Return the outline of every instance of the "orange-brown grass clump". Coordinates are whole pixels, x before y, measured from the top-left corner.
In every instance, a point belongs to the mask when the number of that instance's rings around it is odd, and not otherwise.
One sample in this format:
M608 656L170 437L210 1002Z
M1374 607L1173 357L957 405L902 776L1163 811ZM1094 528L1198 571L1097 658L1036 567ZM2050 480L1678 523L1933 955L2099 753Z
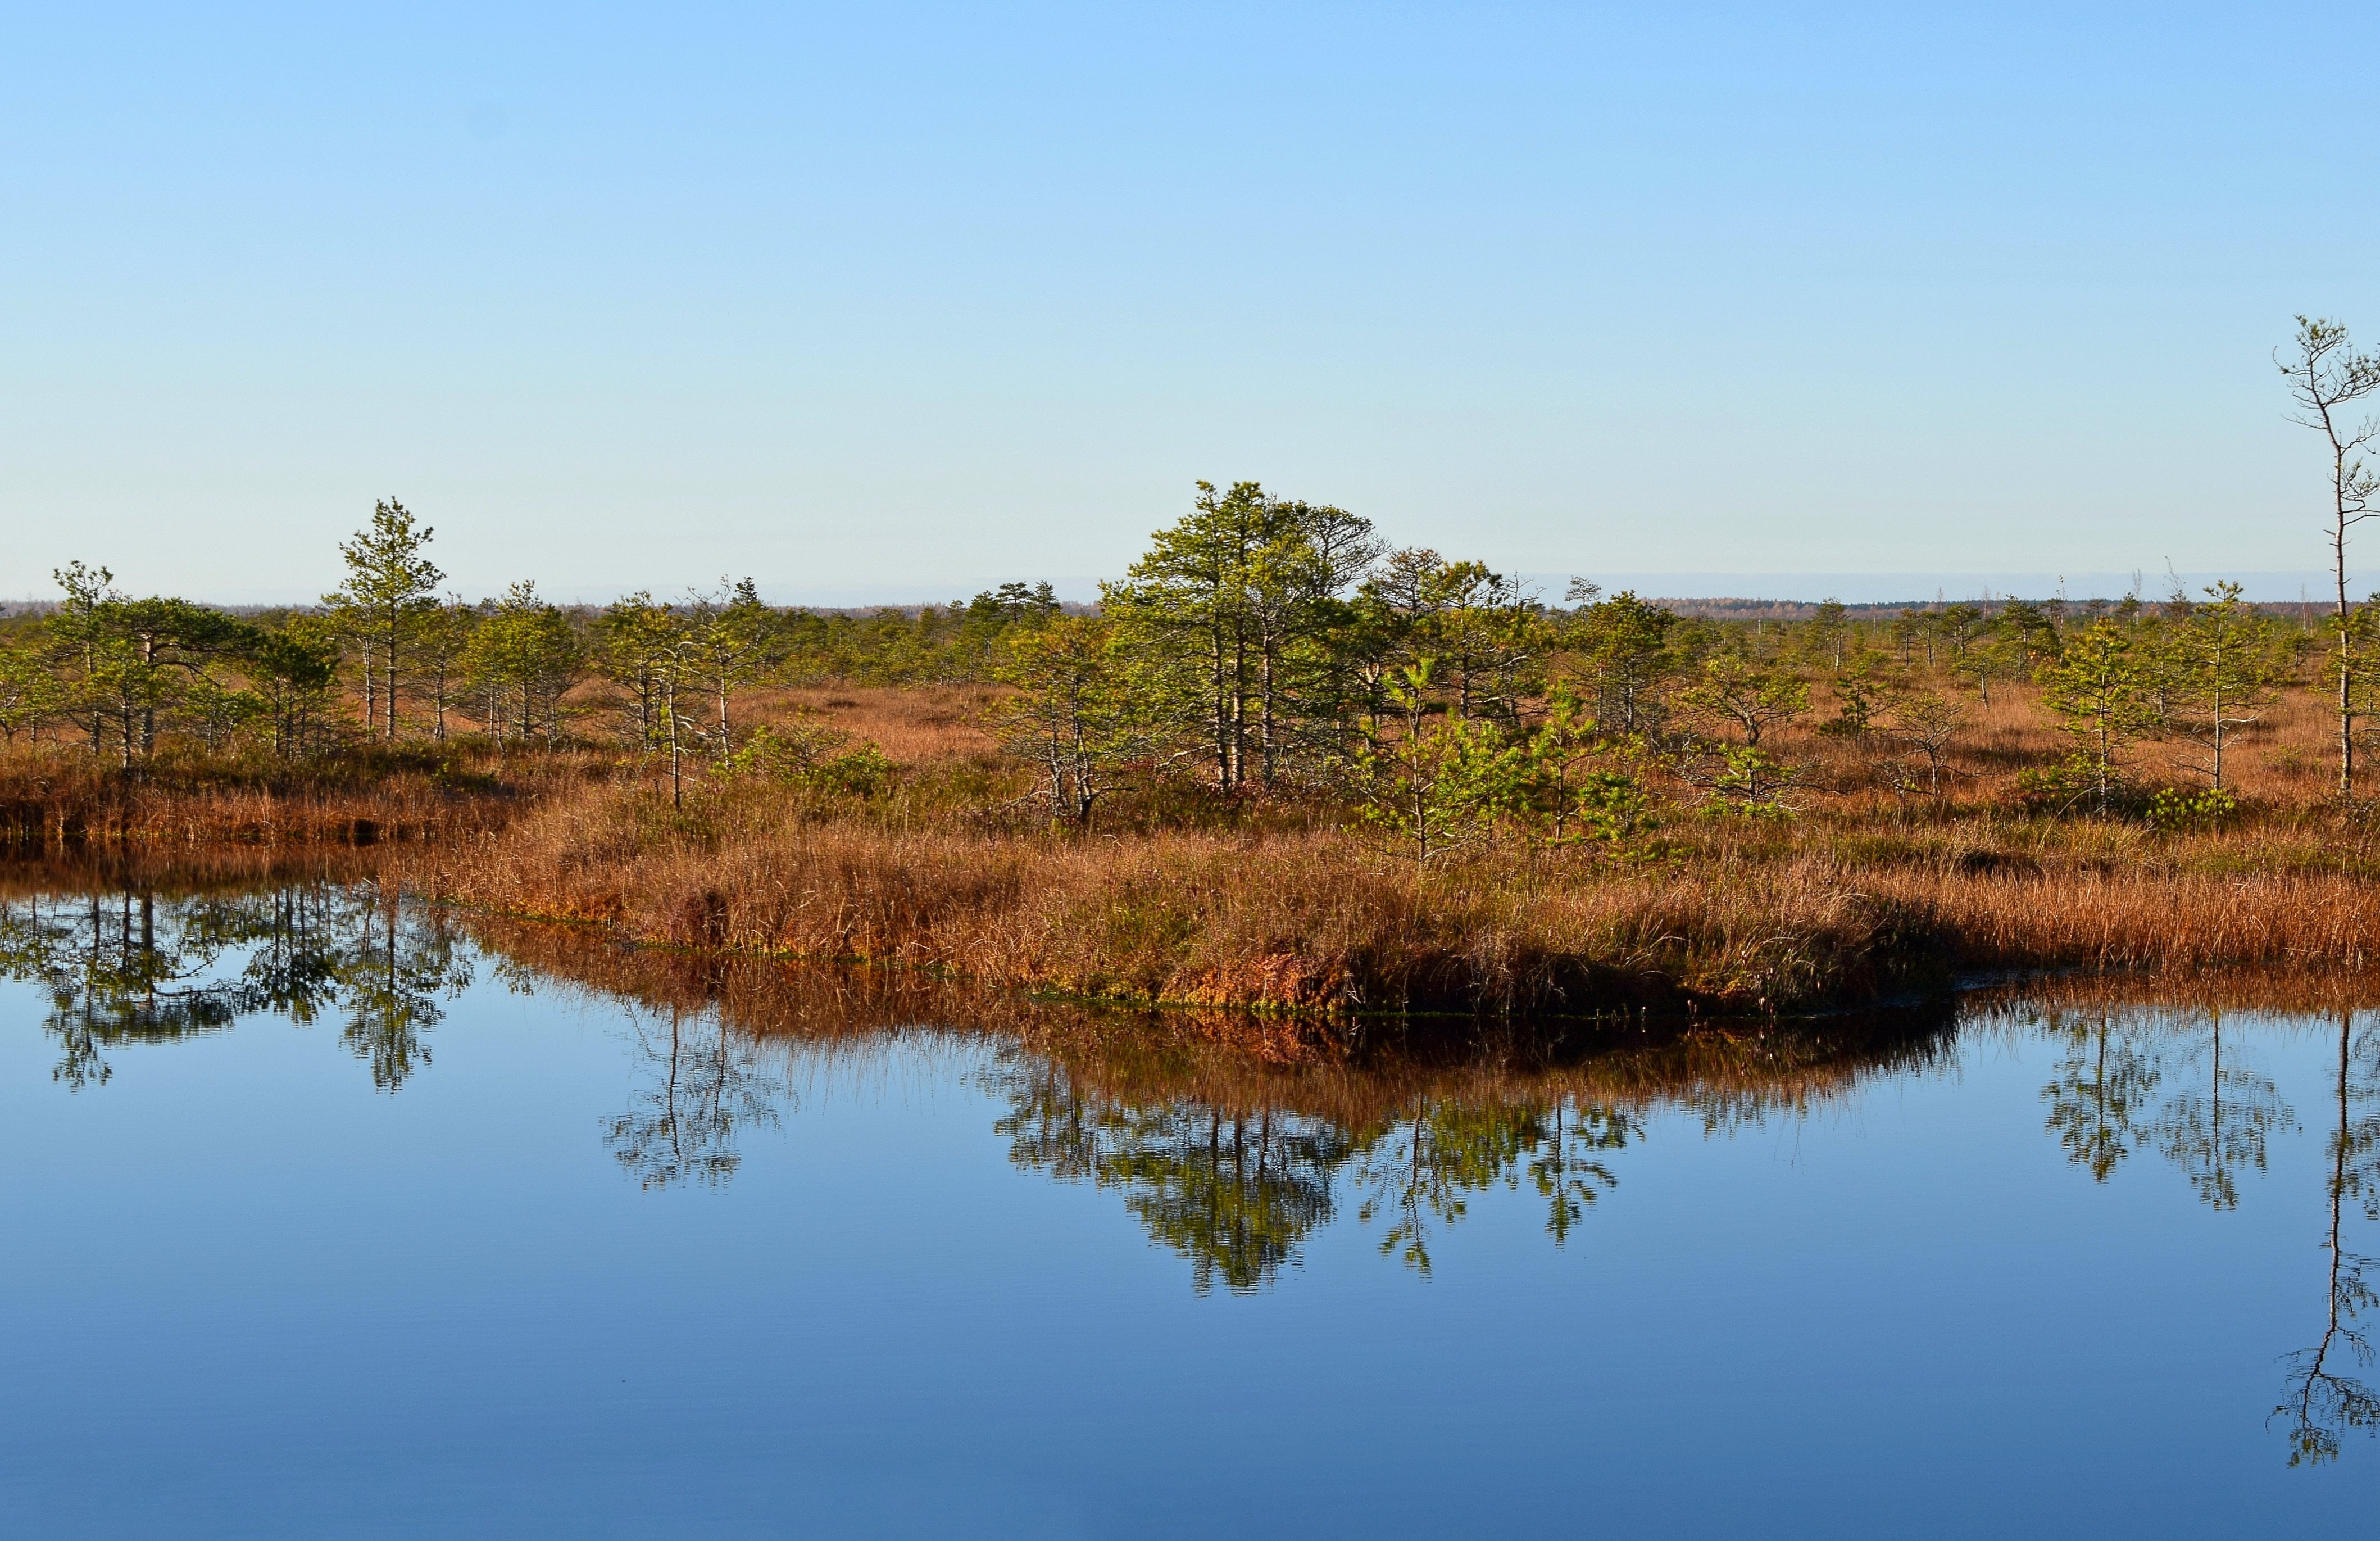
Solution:
M1967 966L2028 969L2071 967L2190 972L2262 966L2362 972L2380 968L2380 887L2358 875L2280 871L2233 875L2188 871L2147 862L2130 868L2052 867L2032 874L1952 871L1874 873L1860 880L1876 895L1925 907L1956 944L1959 960Z
M202 895L251 892L262 887L317 883L347 884L374 879L382 868L381 850L336 844L299 845L226 844L160 851L138 845L86 846L28 861L0 860L0 899L78 894L134 892L169 899Z
M1937 946L1924 911L1856 888L1823 862L1761 865L1718 884L1668 872L1609 877L1518 856L1417 871L1330 831L1073 838L833 814L762 788L713 795L690 817L635 789L608 788L540 806L500 838L440 846L411 865L412 880L440 896L509 913L603 923L636 939L678 946L953 969L987 984L1105 999L1284 1009L1329 1014L1429 1009L1588 1013L1637 1005L1722 1010L1775 1009L1876 993Z
M24 854L116 846L188 850L220 845L369 844L428 838L496 827L540 795L605 773L603 763L583 754L499 754L486 748L352 750L334 757L285 763L253 755L211 755L176 744L130 774L79 749L40 745L0 753L0 844Z
M2380 976L2380 826L2298 771L2305 745L2251 740L2232 764L2258 794L2224 827L2162 831L2138 820L2054 817L2023 810L2008 781L2058 746L2018 691L2001 687L1948 799L1902 801L1859 780L1858 745L1806 730L1779 735L1779 751L1819 767L1797 817L1776 822L1703 816L1688 789L1669 788L1665 862L1621 868L1508 847L1421 869L1366 849L1324 804L1283 799L1199 805L1187 792L1121 800L1090 835L1060 836L988 813L1022 785L992 758L960 691L818 691L772 704L876 729L903 743L903 783L889 799L866 803L749 783L703 782L683 813L624 780L540 804L496 838L449 844L417 862L416 880L442 895L490 910L599 923L631 939L671 946L944 968L997 986L1113 1000L1270 1009L1347 1021L1371 1012L1426 1009L1592 1014L1633 1007L1770 1011L1864 999L1958 971L2068 969L2203 971L2277 966ZM2323 725L2312 711L2283 723L2310 742Z

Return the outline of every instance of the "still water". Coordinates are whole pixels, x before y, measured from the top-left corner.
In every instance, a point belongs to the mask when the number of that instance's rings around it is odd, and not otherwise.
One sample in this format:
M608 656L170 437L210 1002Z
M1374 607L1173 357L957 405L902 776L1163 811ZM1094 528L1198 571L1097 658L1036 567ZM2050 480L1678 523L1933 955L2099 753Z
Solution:
M0 1531L21 1536L1463 1535L2222 1536L2363 1533L2380 1492L2380 1402L2364 1338L2380 1308L2380 1017L1973 997L1952 1014L1784 1035L1615 1040L1546 1069L1534 1058L1293 1073L1110 1022L755 965L710 966L547 932L487 933L360 887L314 883L259 892L32 893L0 899Z

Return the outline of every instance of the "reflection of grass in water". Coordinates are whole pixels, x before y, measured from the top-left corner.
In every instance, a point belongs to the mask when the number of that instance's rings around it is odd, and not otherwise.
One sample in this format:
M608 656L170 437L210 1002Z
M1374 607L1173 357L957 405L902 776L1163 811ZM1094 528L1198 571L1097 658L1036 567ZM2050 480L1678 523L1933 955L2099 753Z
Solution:
M1574 1021L1500 1023L1467 1018L1373 1019L1358 1042L1305 1033L1295 1021L1225 1009L1142 1009L1096 1007L1018 997L927 971L795 964L757 957L623 947L600 929L467 916L472 934L517 968L652 1009L718 1009L740 1033L820 1044L926 1022L995 1034L1064 1063L1076 1080L1128 1100L1186 1098L1235 1112L1282 1107L1355 1124L1427 1096L1576 1095L1629 1104L1684 1102L1718 1122L1832 1094L1868 1075L1931 1060L1949 1020L1939 1007L1798 1020L1638 1019L1621 1026Z
M479 740L431 745L351 744L336 754L282 760L259 748L210 753L192 742L172 739L134 776L80 748L0 746L0 847L76 860L94 850L167 855L178 863L202 865L241 847L332 846L452 836L500 826L530 801L581 779L607 758L588 750L536 754L504 753Z
M755 1048L816 1061L864 1056L880 1033L930 1021L985 1035L994 1057L979 1082L1007 1105L996 1126L1018 1166L1115 1192L1152 1241L1185 1260L1194 1291L1266 1290L1297 1264L1309 1236L1351 1210L1381 1254L1425 1274L1482 1192L1528 1191L1545 1209L1544 1233L1561 1246L1621 1180L1652 1114L1686 1110L1711 1133L1812 1111L1882 1077L1942 1063L1953 1040L1940 1016L1844 1017L1785 1025L1583 1027L1485 1029L1462 1055L1439 1042L1288 1062L1250 1050L1245 1030L1221 1013L1099 1011L1015 999L917 972L808 968L758 960L619 948L592 933L516 923L482 927L518 960L659 1010L711 1009ZM2296 1115L2196 991L2153 985L2165 1000L2127 1006L2143 982L2098 976L2044 981L2031 993L1990 991L1964 1003L1958 1029L2064 1039L2046 1124L2097 1180L2139 1148L2159 1150L2214 1209L2237 1206L2237 1173L2264 1170L2268 1136L2296 1129ZM2351 1116L2375 1095L2369 1046L2342 1058L2325 1336L2288 1360L2290 1392L2273 1415L2289 1423L2292 1463L2336 1458L2343 1431L2380 1427L2380 1399L2352 1375L2370 1356L2355 1319L2374 1302L2339 1231L2341 1204L2357 1197L2380 1206L2380 1120ZM2234 997L2299 1006L2337 985L2249 976L2225 982Z
M178 849L164 854L132 850L89 849L40 860L0 861L0 899L55 898L72 895L148 893L161 901L209 898L243 900L273 888L318 884L344 885L371 880L382 867L383 851L334 846L298 849L229 843Z

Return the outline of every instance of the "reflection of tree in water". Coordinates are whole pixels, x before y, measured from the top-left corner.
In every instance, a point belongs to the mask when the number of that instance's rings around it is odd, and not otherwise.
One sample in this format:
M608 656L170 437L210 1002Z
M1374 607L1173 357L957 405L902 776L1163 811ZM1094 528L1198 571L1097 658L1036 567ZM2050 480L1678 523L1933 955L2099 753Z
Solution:
M1284 1265L1295 1265L1304 1240L1335 1215L1339 1181L1353 1184L1361 1223L1384 1225L1378 1250L1426 1274L1431 1269L1432 1233L1463 1218L1471 1194L1497 1185L1516 1190L1524 1176L1548 1206L1547 1231L1561 1243L1600 1193L1617 1184L1604 1155L1624 1146L1637 1127L1626 1115L1559 1098L1532 1100L1425 1096L1410 1110L1352 1130L1326 1118L1268 1107L1235 1113L1184 1097L1135 1102L1087 1093L1058 1063L1014 1060L990 1079L1011 1106L996 1124L1017 1165L1119 1191L1149 1236L1191 1262L1194 1289L1203 1295L1219 1280L1234 1292L1269 1287Z
M375 1088L395 1093L416 1070L431 1062L420 1034L443 1017L437 997L458 993L471 981L471 967L444 926L412 923L395 892L364 889L355 945L331 961L330 973L347 1014L341 1040L369 1066Z
M2364 1277L2375 1260L2346 1250L2342 1215L2348 1199L2358 1200L2367 1219L2380 1219L2380 1173L2375 1173L2375 1156L2380 1156L2380 1115L2372 1111L2375 1092L2374 1033L2355 1034L2351 1011L2339 1016L2335 1095L2336 1123L2328 1137L2328 1227L2324 1245L2328 1255L2325 1329L2317 1343L2288 1356L2289 1390L2271 1416L2289 1422L2290 1464L2319 1463L2337 1457L2342 1431L2380 1429L2380 1396L2351 1375L2373 1362L2370 1342L2354 1324L2380 1300Z
M647 1191L697 1180L715 1188L729 1180L741 1164L734 1136L744 1126L777 1127L776 1101L790 1094L781 1079L761 1070L754 1040L731 1031L721 1012L705 1012L691 1032L681 1009L670 1007L666 1034L639 1016L635 1022L638 1058L652 1072L650 1083L638 1093L629 1109L606 1120L604 1144Z
M1145 1107L1085 1095L1057 1065L1036 1061L993 1077L1011 1102L1011 1111L994 1124L1009 1141L1012 1161L1059 1178L1123 1190L1127 1207L1157 1240L1192 1263L1194 1290L1204 1295L1219 1278L1230 1290L1247 1291L1270 1283L1284 1264L1293 1262L1304 1238L1332 1217L1331 1174L1349 1154L1345 1137L1326 1120L1271 1109L1235 1115L1187 1101L1160 1101Z
M2269 1137L2296 1129L2296 1117L2273 1080L2249 1064L2237 1045L2227 1043L2221 1011L2207 1012L2205 1042L2196 1043L2192 1017L2143 1009L2102 1010L2069 1018L2053 1014L2038 1024L2064 1051L2042 1096L2050 1106L2045 1128L2058 1138L2071 1165L2086 1168L2096 1180L2106 1181L2130 1155L2149 1144L2180 1168L2202 1201L2220 1211L2238 1207L2240 1173L2265 1171ZM2156 1094L2171 1082L2179 1088L2159 1105Z
M1630 1117L1611 1109L1557 1101L1552 1109L1554 1122L1550 1140L1538 1149L1528 1168L1533 1186L1548 1205L1546 1230L1559 1247L1566 1243L1570 1232L1602 1192L1617 1187L1617 1178L1603 1158L1606 1153L1621 1149L1643 1131Z
M1563 1119L1572 1131L1618 1124L1616 1116L1592 1109L1572 1122L1563 1105L1506 1104L1427 1098L1413 1116L1396 1121L1360 1145L1353 1177L1365 1194L1357 1215L1366 1223L1386 1219L1378 1250L1427 1275L1432 1268L1430 1247L1432 1227L1451 1227L1467 1213L1469 1196L1497 1185L1516 1188L1525 1160L1533 1178L1541 1169L1549 1180L1550 1230L1563 1241L1587 1204L1617 1180L1597 1160L1577 1160L1548 1119Z
M2204 1082L2183 1087L2145 1121L2140 1118L2166 1076L2180 1070L2194 1075L2203 1058L2155 1012L2141 1010L2046 1026L2064 1040L2065 1054L2045 1095L2052 1106L2047 1124L2073 1162L2102 1180L2146 1138L2180 1168L2202 1201L2220 1212L2239 1206L2238 1174L2265 1170L2269 1136L2296 1130L2298 1119L2271 1078L2254 1070L2225 1039L2221 1015L2210 1011L2203 1057ZM2327 1256L2321 1334L2313 1345L2286 1356L2287 1388L2270 1418L2289 1428L2291 1465L2325 1462L2339 1455L2341 1435L2350 1430L2380 1431L2380 1394L2356 1377L2373 1363L2373 1346L2360 1324L2380 1301L2370 1272L2379 1261L2348 1246L2347 1207L2353 1201L2368 1219L2380 1221L2380 1033L2357 1031L2351 1010L2338 1016L2336 1059L2329 1099L2334 1115L2325 1141L2327 1222L2322 1244Z
M106 1083L114 1075L104 1050L125 1044L170 1042L227 1027L237 1014L237 985L207 978L221 949L209 936L194 936L186 944L169 923L165 945L160 947L157 908L151 894L93 895L0 905L0 967L13 979L39 982L50 996L43 1029L59 1038L62 1053L53 1076L75 1090Z
M2095 1180L2105 1181L2135 1147L2143 1131L2134 1124L2146 1111L2162 1076L2162 1063L2154 1043L2144 1034L2117 1027L2110 1013L2101 1013L2092 1022L2053 1021L2047 1028L2065 1040L2065 1052L2042 1096L2051 1105L2045 1127L2058 1137L2071 1164L2088 1168Z
M2266 1170L2268 1135L2295 1130L2295 1116L2272 1080L2241 1061L2236 1046L2227 1060L2221 1011L2210 1012L2208 1070L2204 1089L2187 1087L2169 1099L2151 1128L2164 1155L2185 1173L2201 1200L2218 1211L2236 1209L2239 1202L2236 1174L2245 1168L2260 1174Z
M1834 1017L1785 1030L1706 1029L1694 1022L1469 1024L1455 1046L1426 1033L1368 1034L1361 1056L1316 1052L1285 1063L1245 1054L1245 1021L1224 1013L1107 1013L992 992L922 971L832 969L591 944L583 933L483 918L471 922L501 975L560 980L645 1011L640 1045L650 1070L632 1109L606 1121L606 1138L627 1169L663 1182L733 1168L694 1126L707 1095L689 1081L704 1051L717 1063L719 1024L774 1063L820 1063L933 1021L989 1058L972 1078L1002 1106L994 1123L1016 1166L1112 1191L1152 1241L1187 1260L1196 1289L1259 1290L1296 1261L1305 1240L1348 1208L1366 1206L1427 1256L1435 1231L1477 1185L1527 1183L1545 1208L1547 1234L1562 1243L1618 1180L1616 1154L1637 1141L1651 1108L1677 1108L1719 1133L1795 1116L1874 1077L1935 1062L1949 1048L1950 1014L1938 1008ZM722 1135L741 1121L730 1077L710 1098Z
M227 1028L243 1016L274 1010L301 1027L343 1006L350 1015L342 1038L371 1066L375 1085L393 1092L427 1057L419 1034L442 1016L436 998L468 984L470 969L437 916L403 911L392 891L315 883L252 893L163 899L148 890L0 901L0 974L42 985L51 998L42 1027L59 1039L63 1052L54 1075L75 1090L106 1083L114 1074L105 1051L128 1045L170 1042Z

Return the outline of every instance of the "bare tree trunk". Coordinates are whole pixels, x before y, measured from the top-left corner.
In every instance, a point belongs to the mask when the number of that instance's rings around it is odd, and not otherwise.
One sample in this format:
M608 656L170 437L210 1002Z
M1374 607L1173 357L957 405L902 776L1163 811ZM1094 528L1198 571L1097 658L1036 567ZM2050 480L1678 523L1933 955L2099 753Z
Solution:
M144 760L152 755L155 737L155 712L153 701L144 702L142 714L141 755ZM144 668L154 669L156 639L153 634L145 634L142 638L142 654Z
M682 809L681 752L678 715L674 705L675 682L674 679L665 684L665 703L669 730L669 750L674 808Z
M2354 703L2352 691L2354 665L2352 613L2349 598L2345 550L2348 524L2343 495L2339 498L2338 520L2334 529L2334 544L2338 665L2338 792L2343 801L2352 797L2354 764ZM2339 458L2340 485L2344 483L2343 452Z
M1232 785L1235 788L1245 784L1247 729L1246 693L1247 675L1246 644L1243 631L1235 635L1232 672L1231 704L1232 736Z
M2356 647L2354 632L2355 614L2349 598L2346 551L2350 528L2375 515L2371 502L2380 484L2359 457L2380 434L2380 419L2342 425L2338 410L2380 394L2380 359L2353 352L2345 325L2327 320L2300 315L2295 357L2284 361L2275 353L2298 410L2291 421L2323 433L2333 456L2334 518L2331 532L2338 677L2338 792L2343 801L2353 794Z
M1232 785L1231 720L1229 694L1226 685L1226 654L1222 634L1219 622L1211 630L1211 679L1219 790L1229 791Z
M1269 639L1263 648L1261 657L1261 690L1262 779L1269 788L1276 778L1278 758L1275 703L1275 644Z
M393 745L397 738L397 689L396 679L399 621L399 612L393 603L390 615L390 628L384 661L385 682L386 740Z

